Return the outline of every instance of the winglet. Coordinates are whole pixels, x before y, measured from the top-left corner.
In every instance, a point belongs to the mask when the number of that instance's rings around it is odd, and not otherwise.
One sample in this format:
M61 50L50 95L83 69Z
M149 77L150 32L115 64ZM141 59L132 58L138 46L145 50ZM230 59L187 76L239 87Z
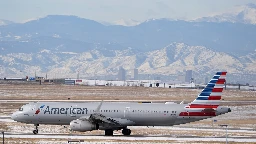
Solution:
M102 107L103 100L102 100L98 107L96 109L96 113L100 113L101 105Z
M184 99L181 103L180 101L180 104L184 104Z

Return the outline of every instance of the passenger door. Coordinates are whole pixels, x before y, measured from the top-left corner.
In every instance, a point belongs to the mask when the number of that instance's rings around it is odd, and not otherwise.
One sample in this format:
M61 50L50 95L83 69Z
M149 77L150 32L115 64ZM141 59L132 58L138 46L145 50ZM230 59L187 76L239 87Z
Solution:
M130 107L126 107L124 111L124 118L125 118L129 117L130 109Z

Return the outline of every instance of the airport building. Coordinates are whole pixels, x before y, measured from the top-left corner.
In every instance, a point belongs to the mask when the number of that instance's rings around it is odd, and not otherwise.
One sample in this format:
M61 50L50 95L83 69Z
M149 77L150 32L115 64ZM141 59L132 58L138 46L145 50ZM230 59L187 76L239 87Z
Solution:
M119 68L118 75L118 80L121 81L122 81L126 80L125 75L126 77L126 73L125 69L122 69L124 68L120 66Z
M132 69L131 75L131 79L134 80L138 80L138 69L134 69L133 71Z
M187 70L186 73L185 78L185 82L189 82L190 84L192 77L193 79L192 74L192 70Z

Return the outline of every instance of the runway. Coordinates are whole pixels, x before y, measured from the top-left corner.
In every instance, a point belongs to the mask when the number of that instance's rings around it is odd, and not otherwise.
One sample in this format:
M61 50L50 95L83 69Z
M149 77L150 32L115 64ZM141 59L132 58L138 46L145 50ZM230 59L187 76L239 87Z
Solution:
M225 134L225 129L218 127L213 128L211 127L181 127L177 126L169 127L148 127L150 128L139 126L129 127L133 130L138 130L142 129L147 130L158 130L162 131L166 130L171 132L171 134L163 134L165 133L143 135L137 134L129 136L123 136L120 131L115 131L113 136L107 136L96 134L89 133L81 134L77 134L73 132L71 133L59 133L62 131L58 131L58 133L50 132L43 132L36 135L32 134L32 129L28 131L27 128L23 133L22 131L18 132L9 131L5 132L5 137L7 140L11 138L12 142L19 141L32 141L30 140L46 141L49 143L57 142L55 143L66 143L70 140L74 141L78 141L82 140L86 143L95 143L95 141L101 143L105 142L113 144L115 142L121 142L119 141L130 143L130 142L135 143L139 141L140 144L145 143L152 143L159 142L166 143L179 142L183 143L192 142L200 142L204 143L211 142L221 143L226 141ZM228 128L228 142L234 142L249 143L249 142L256 143L256 130L251 128L252 129L240 128ZM3 122L13 123L16 122L12 120L7 116L2 116L0 119L0 123ZM195 135L197 133L208 133L210 132L216 135L207 136ZM181 134L181 131L189 131L192 133L185 133ZM2 138L1 134L0 138Z
M226 137L225 136L221 137L207 137L189 136L185 136L165 135L146 135L148 136L140 135L133 135L129 136L117 135L113 136L93 135L88 135L60 134L38 134L36 135L28 133L7 133L9 132L5 133L5 138L23 138L30 139L28 138L35 139L60 139L68 141L69 140L85 140L83 141L92 140L97 140L101 141L108 140L113 140L132 141L156 141L154 140L161 141L174 141L172 140L179 141L213 141L222 142L226 141ZM233 137L228 137L228 141L237 142L256 142L256 136L252 137L240 137L237 136ZM1 136L0 138L2 138L2 134Z

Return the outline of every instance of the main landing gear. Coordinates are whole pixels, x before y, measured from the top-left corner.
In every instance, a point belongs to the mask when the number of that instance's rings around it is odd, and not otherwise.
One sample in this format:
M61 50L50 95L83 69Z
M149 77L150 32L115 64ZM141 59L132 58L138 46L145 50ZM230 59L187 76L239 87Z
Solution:
M106 129L105 131L105 135L108 136L113 136L113 130L111 129Z
M131 130L126 128L122 130L122 134L125 135L130 135L131 134Z
M126 135L130 135L131 134L131 130L126 128L125 128L122 130L122 134L128 136ZM108 136L113 136L113 129L106 129L105 131L105 135Z
M35 130L33 130L33 134L38 134L38 128L39 124L35 124Z

